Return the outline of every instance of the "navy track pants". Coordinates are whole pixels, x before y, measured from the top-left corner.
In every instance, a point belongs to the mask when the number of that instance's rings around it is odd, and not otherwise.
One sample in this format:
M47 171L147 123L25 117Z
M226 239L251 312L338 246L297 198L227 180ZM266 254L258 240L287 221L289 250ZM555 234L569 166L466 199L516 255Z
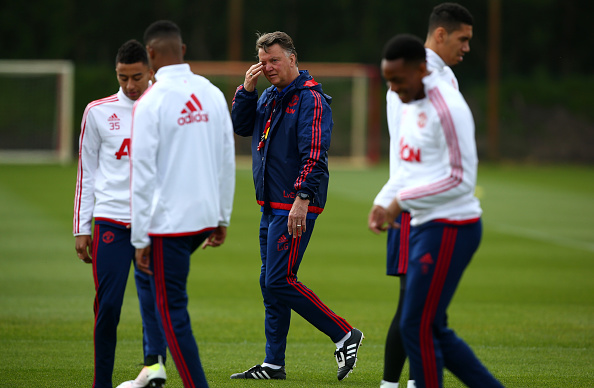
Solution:
M151 278L151 285L169 348L184 386L188 388L207 388L208 384L200 360L198 348L193 334L189 315L187 309L188 302L187 287L187 280L190 268L190 256L196 249L213 231L209 230L208 232L188 236L172 237L151 237L151 269L154 274Z
M130 242L130 231L125 225L103 220L96 220L94 228L92 253L93 263L93 272L96 294L94 303L95 321L94 329L95 367L93 388L111 388L117 338L117 330L126 286L131 264L135 267L134 274L139 302L143 328L143 355L159 355L166 356L166 341L157 316L156 307L152 294L149 276L137 270L134 259L135 249Z
M443 367L447 368L465 384L469 387L498 388L503 387L476 357L470 347L447 326L446 310L452 299L464 271L479 245L482 233L482 224L480 220L469 223L451 224L433 221L411 228L410 241L410 254L405 297L401 320L401 331L405 347L418 388L437 388L443 386Z
M294 237L288 234L287 225L288 216L276 215L264 212L261 219L260 228L260 250L262 263L261 267L260 284L264 302L265 312L266 357L264 362L279 365L285 365L285 359L286 339L290 325L291 309L296 312L319 330L328 335L333 342L337 342L353 329L347 321L336 314L321 301L314 292L297 280L297 273L315 225L315 219L306 219L306 232L299 237Z

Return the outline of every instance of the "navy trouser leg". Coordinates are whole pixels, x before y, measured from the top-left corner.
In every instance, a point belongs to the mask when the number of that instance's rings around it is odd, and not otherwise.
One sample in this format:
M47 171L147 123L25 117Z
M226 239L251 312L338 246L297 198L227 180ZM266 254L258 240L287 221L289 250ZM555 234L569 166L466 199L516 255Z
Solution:
M196 248L211 232L194 236L176 237L153 237L151 251L151 268L154 274L151 280L159 313L169 348L185 388L208 387L200 359L197 345L192 331L190 319L187 309L188 300L187 291L187 279L190 267L190 256Z
M145 360L145 365L147 365L147 356L152 356L161 355L165 363L167 352L166 353L167 345L161 324L151 286L151 277L141 271L137 270L135 260L134 263L135 268L134 273L142 320L143 334L143 352Z
M122 304L132 258L134 257L134 249L130 243L130 234L117 227L106 224L96 223L93 236L93 271L96 293L94 304L95 320L94 334L95 360L95 372L93 388L112 388L112 377L117 339L117 327L119 322Z
M265 329L267 341L265 362L284 366L284 352L286 345L286 338L290 321L290 309L295 311L319 330L328 335L333 342L337 342L349 332L352 328L347 321L337 315L320 300L315 293L297 280L297 274L300 264L314 228L315 220L310 219L306 220L306 232L299 237L294 237L288 234L287 225L288 217L263 213L261 221L260 234L262 265L260 281L266 309Z
M447 328L446 311L464 271L479 245L482 230L480 221L465 225L453 225L431 222L418 227L412 228L410 240L411 246L409 266L407 274L407 291L404 302L401 323L401 332L418 388L428 387L435 388L443 386L443 366L452 367L455 375L471 387L501 387L501 385L480 362L465 343Z

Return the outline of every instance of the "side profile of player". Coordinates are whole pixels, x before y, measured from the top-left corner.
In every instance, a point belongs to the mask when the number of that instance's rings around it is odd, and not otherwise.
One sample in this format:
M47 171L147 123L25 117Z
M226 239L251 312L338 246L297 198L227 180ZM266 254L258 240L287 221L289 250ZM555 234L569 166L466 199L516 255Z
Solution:
M470 51L469 43L472 37L473 29L473 18L471 13L464 7L456 3L443 3L434 7L429 17L427 37L424 45L426 52L428 70L458 90L458 82L450 66L454 66L462 61L464 55ZM402 309L402 302L406 293L406 274L408 267L409 237L410 229L410 213L404 210L397 220L401 228L392 228L387 231L387 275L400 277L399 303L386 338L383 379L381 383L381 388L398 388L398 383L406 358L399 327L399 323ZM388 90L386 97L387 120L390 137L390 177L395 177L401 158L401 152L406 153L399 142L399 124L400 117L406 110L396 92ZM377 206L387 208L394 197L399 186L396 182L390 182L385 185L375 198L371 214L378 210ZM415 388L414 377L409 372L408 388Z
M468 387L503 387L478 359L469 346L448 327L446 312L463 274L479 245L482 233L481 208L478 199L474 196L478 161L474 136L474 122L471 111L459 91L441 79L437 73L428 73L426 62L426 52L421 41L412 35L398 35L386 44L381 66L383 76L405 105L399 124L399 142L402 146L401 161L397 174L399 188L390 205L370 218L369 227L378 232L386 229L404 209L411 213L410 245L405 298L402 303L400 330L417 387L443 387L443 369L447 368Z
M116 73L120 88L116 94L89 103L84 112L81 127L77 180L74 205L73 233L75 237L75 247L79 259L92 265L96 294L94 304L95 319L94 330L94 388L111 388L117 338L117 331L124 294L131 264L135 262L135 249L130 242L130 171L129 156L133 105L149 86L153 73L149 67L145 47L137 41L131 39L121 46L116 57ZM134 273L143 325L143 350L145 367L136 379L127 383L128 388L160 387L167 379L164 364L166 353L166 341L157 319L156 308L151 292L149 276L135 268Z

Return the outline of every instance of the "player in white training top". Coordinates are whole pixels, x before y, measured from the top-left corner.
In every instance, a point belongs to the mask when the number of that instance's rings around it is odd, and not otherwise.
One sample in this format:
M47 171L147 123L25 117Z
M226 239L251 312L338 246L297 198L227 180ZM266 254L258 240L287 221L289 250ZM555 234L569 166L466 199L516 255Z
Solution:
M117 94L89 103L85 110L81 126L79 158L74 207L74 223L75 247L79 258L86 263L92 263L96 294L94 306L95 316L94 336L95 352L95 370L93 388L112 387L117 328L130 267L134 260L135 249L130 242L130 167L129 163L130 135L133 105L149 86L153 73L149 68L146 50L138 41L131 40L121 45L116 58L116 73L120 88ZM158 358L164 359L166 354L166 340L159 327L154 302L150 292L149 276L135 269L134 273L143 323L143 348L145 366L156 365L151 369L145 368L130 387L143 387L152 382L155 387L165 379L165 371ZM92 227L93 217L95 219L93 232Z
M470 51L469 42L472 37L473 17L467 9L457 3L442 3L433 8L429 18L428 29L425 45L428 70L435 74L443 80L458 89L458 82L450 67L462 61L465 54ZM406 358L399 327L403 299L406 292L406 273L408 266L408 256L410 224L410 216L409 212L403 212L398 220L401 228L393 228L388 230L387 254L387 274L400 277L400 289L398 306L387 335L384 356L384 372L381 388L398 388L398 383ZM390 136L390 176L394 177L396 173L400 159L400 148L398 132L400 115L403 104L397 94L388 88L386 97L387 119ZM398 188L394 181L383 187L374 200L374 206L387 207L395 195ZM407 388L414 388L414 378L410 372Z
M397 93L404 104L399 123L400 162L395 181L399 183L396 195L388 207L370 215L369 227L378 232L386 229L403 210L409 211L411 215L410 245L406 287L400 322L400 330L417 387L443 387L443 367L447 368L465 384L470 387L503 387L476 358L469 346L448 327L446 311L464 271L479 245L482 233L481 210L478 199L474 195L478 161L474 136L474 121L469 108L459 91L441 79L437 73L428 73L426 62L426 52L421 41L412 35L398 35L385 46L382 72L390 88Z
M144 37L151 66L156 72L156 82L135 104L132 133L131 178L132 242L136 249L137 266L150 275L153 293L160 314L168 345L184 387L208 387L200 360L187 309L188 300L187 287L191 254L204 240L205 246L218 246L224 243L231 215L235 183L235 158L234 137L229 108L222 92L205 78L192 73L189 65L183 62L185 49L179 28L170 21L157 21L147 28Z

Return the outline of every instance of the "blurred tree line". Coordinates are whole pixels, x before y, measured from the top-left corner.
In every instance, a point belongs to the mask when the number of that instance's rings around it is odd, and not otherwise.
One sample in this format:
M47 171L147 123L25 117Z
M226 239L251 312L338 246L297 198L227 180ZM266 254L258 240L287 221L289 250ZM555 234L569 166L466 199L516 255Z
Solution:
M259 0L171 0L82 2L71 0L32 0L26 3L2 2L0 17L0 59L68 59L74 61L76 68L76 121L88 102L112 93L117 85L113 72L115 52L126 39L135 38L141 41L144 30L154 20L171 19L181 27L187 47L186 60L228 60L230 40L238 40L240 60L255 61L255 33L282 30L293 36L301 62L353 62L379 65L383 44L396 33L409 32L425 38L429 13L441 1L353 0L287 0L274 2ZM594 13L594 2L586 0L501 0L501 107L502 157L594 162L594 152L585 146L594 144L594 113L590 106L593 101L590 91L594 85L593 58L594 31L589 24ZM461 88L475 114L480 150L484 128L489 1L462 0L458 2L470 10L475 20L471 51L454 70L460 82ZM240 4L241 23L239 31L230 36L229 16L231 4ZM573 144L562 145L569 136Z

